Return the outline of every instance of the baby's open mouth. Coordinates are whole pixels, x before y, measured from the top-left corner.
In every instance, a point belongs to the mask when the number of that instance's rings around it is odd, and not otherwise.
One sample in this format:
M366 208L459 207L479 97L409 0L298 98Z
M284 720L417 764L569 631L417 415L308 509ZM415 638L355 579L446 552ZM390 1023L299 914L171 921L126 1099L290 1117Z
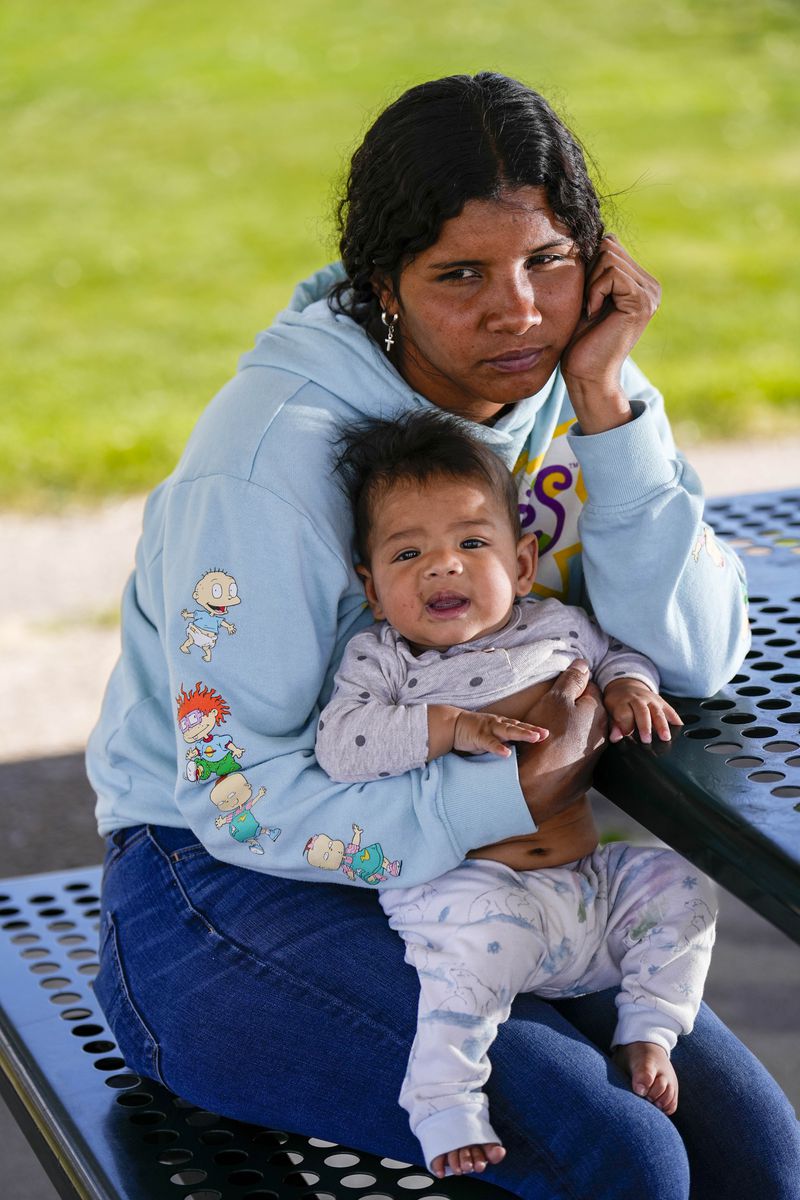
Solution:
M425 604L426 610L432 615L439 617L451 617L460 615L468 609L470 601L462 595L451 592L441 592L433 595Z
M224 614L226 611L226 606L210 605L211 610L216 613Z

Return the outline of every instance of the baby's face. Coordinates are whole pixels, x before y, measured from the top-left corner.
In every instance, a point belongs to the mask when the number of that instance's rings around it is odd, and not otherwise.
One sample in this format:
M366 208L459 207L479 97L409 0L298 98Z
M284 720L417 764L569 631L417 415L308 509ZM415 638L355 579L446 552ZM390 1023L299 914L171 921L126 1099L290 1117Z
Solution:
M445 649L500 630L508 620L516 597L529 593L535 573L536 545L533 535L526 535L518 543L502 502L481 482L443 479L424 486L402 483L377 500L372 515L369 568L359 568L375 619L385 619L418 650Z

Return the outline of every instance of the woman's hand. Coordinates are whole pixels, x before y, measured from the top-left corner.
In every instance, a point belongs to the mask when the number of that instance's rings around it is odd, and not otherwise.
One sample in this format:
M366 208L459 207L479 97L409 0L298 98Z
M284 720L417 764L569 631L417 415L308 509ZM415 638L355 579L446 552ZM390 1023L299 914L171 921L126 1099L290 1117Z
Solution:
M573 407L583 432L587 434L598 433L625 423L631 419L630 406L620 387L620 374L623 363L659 306L661 291L659 283L633 260L612 234L602 238L597 255L587 269L585 288L585 312L561 358L561 369Z
M518 750L520 783L533 819L538 823L562 811L577 800L589 787L596 762L604 746L607 729L607 718L599 690L590 680L588 665L581 660L577 660L556 679L549 691L532 705L525 717L526 722L548 728L551 736L539 744L520 746Z

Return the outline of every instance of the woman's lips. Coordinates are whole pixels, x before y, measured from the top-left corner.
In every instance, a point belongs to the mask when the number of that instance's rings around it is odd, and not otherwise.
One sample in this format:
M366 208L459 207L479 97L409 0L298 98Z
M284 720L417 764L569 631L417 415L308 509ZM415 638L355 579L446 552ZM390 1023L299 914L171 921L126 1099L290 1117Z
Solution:
M532 348L512 351L484 360L489 366L504 373L518 373L530 370L537 365L544 353L544 348Z
M443 592L433 595L425 604L426 611L435 619L447 620L464 615L470 606L470 601L462 595L449 592Z

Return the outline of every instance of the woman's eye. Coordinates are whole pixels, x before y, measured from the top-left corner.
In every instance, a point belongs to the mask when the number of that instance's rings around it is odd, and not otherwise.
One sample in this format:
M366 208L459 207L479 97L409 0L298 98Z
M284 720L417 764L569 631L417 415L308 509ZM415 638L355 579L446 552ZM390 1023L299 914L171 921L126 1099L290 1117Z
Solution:
M564 260L564 256L555 254L539 254L531 257L528 261L528 266L540 266L560 262Z
M420 552L412 548L401 552L391 561L398 562L408 561L418 556Z
M457 268L444 273L438 277L440 281L460 281L478 278L477 274L473 269L467 268Z

